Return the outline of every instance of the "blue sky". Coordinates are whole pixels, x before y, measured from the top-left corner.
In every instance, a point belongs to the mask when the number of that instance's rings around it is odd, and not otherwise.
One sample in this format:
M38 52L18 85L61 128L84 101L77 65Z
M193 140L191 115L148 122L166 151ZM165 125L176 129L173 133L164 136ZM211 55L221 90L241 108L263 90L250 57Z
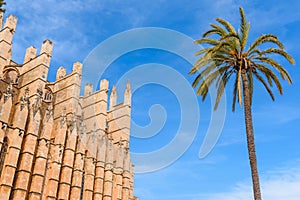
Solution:
M160 0L148 1L130 0L126 1L116 0L94 0L78 1L65 0L61 1L47 0L42 1L36 0L29 1L21 0L9 1L5 15L12 13L17 16L19 20L14 38L13 55L14 60L21 63L23 59L26 47L33 45L39 49L44 39L51 39L55 43L48 79L54 81L56 69L60 66L65 66L70 73L72 64L77 61L83 62L88 55L99 43L116 34L133 28L154 27L168 28L184 34L194 39L200 38L203 32L209 28L209 23L213 23L216 17L221 17L230 21L236 26L239 22L238 7L243 5L248 19L251 23L250 41L262 33L275 33L285 45L287 50L296 59L296 66L292 66L281 60L280 61L288 70L292 76L294 82L293 86L283 83L285 94L281 96L276 93L276 101L272 102L260 85L256 85L253 112L259 170L261 177L263 195L265 200L279 200L284 199L295 200L300 198L300 151L299 147L300 135L300 107L298 103L300 98L300 78L298 65L300 58L299 40L300 24L300 2L296 0L285 1L279 0L275 2L270 0L261 1L217 0L213 2L201 0L190 1L176 0L172 1ZM227 108L225 122L221 135L214 149L204 158L199 159L199 151L208 128L211 117L211 103L208 98L204 103L199 97L200 119L196 137L192 138L192 133L186 132L181 139L193 139L192 144L177 161L161 169L150 173L135 174L135 194L142 200L159 200L163 199L178 200L186 199L197 200L230 200L251 199L251 179L246 146L244 122L242 109L238 108L235 113L231 113L231 90L227 90ZM153 123L157 123L162 126L154 136L146 138L131 137L131 152L144 153L156 151L165 146L176 136L180 121L185 120L192 124L197 122L192 118L182 119L181 115L180 104L175 93L167 88L158 84L148 84L137 89L133 94L132 117L135 123L146 128ZM169 66L181 74L190 84L194 78L187 75L191 65L186 60L172 53L156 49L142 49L121 56L110 65L102 76L109 79L111 84L115 84L125 73L141 65L149 63L157 63ZM157 114L150 112L153 105L159 105Z

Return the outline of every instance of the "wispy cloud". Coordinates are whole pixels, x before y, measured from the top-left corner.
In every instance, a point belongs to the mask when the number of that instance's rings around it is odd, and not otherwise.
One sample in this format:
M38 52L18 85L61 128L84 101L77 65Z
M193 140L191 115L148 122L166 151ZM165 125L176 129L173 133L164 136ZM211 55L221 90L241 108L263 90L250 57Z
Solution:
M296 166L289 166L271 171L264 175L263 175L261 180L262 184L262 191L263 199L268 200L280 200L284 199L293 200L298 200L300 196L300 189L299 191L300 183L300 165ZM233 186L232 190L227 192L208 195L204 200L238 200L251 199L253 198L251 185L248 180L246 184L246 182L237 183ZM204 198L201 198L196 197L192 199L199 200Z
M282 125L291 122L295 120L299 120L300 118L300 109L298 106L294 106L283 104L277 104L279 103L275 104L277 105L271 104L267 106L262 106L254 112L254 118L259 122L261 122L267 119L268 121L273 123L277 125Z

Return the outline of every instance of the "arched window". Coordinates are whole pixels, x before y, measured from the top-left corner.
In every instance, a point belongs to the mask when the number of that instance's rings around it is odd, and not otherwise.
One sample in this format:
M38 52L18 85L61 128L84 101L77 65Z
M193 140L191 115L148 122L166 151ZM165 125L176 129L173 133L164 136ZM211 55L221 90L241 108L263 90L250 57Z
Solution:
M7 152L8 146L8 140L6 136L3 141L3 143L0 153L0 174L1 174L4 164L5 157Z
M15 84L18 83L19 78L18 75L17 71L13 70L8 70L5 74L4 79L7 83L11 83Z
M44 100L47 102L51 102L53 97L52 93L50 89L46 89L44 95Z

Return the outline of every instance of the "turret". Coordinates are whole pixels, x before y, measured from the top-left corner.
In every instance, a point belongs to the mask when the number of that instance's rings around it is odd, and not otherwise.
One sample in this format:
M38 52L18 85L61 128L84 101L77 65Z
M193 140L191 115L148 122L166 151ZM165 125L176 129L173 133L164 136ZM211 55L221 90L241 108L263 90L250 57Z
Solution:
M15 29L16 29L16 25L18 20L16 16L12 15L9 15L6 20L4 27L4 29L7 28L9 28L10 32L14 33Z
M111 111L116 104L117 102L117 93L116 88L117 87L113 86L112 91L110 95L110 109Z
M65 68L61 66L60 66L57 71L56 76L56 80L59 80L65 77L66 75L66 68Z
M40 53L41 54L45 53L46 54L50 56L52 55L53 44L52 41L51 41L47 39L48 40L43 41Z
M26 49L26 53L24 59L24 63L26 63L31 60L35 58L36 57L37 49L35 47L31 46Z
M0 35L0 78L2 75L3 67L10 64L12 55L12 40L13 36L16 26L17 22L17 18L15 16L11 15L8 16L4 25L3 29L2 30L2 25L3 13L0 17L1 24Z
M109 84L108 80L104 79L103 78L100 82L100 91L103 90L108 90L108 86Z
M130 81L128 81L126 87L124 94L124 105L132 106L131 105L131 99L132 95L130 85Z
M82 64L79 62L75 62L73 65L72 73L77 73L81 75L82 73Z
M88 84L85 85L84 92L84 96L86 97L91 95L93 91L93 85L88 83Z

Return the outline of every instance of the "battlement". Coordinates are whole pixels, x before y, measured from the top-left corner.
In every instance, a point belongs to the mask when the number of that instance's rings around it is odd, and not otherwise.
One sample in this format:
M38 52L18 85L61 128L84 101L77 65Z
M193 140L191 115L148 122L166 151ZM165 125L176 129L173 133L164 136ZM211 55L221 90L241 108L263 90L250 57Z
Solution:
M93 199L100 199L111 200L115 199L130 200L136 199L133 195L133 166L130 159L129 147L131 110L131 92L129 81L124 92L124 102L117 104L117 91L115 85L112 89L109 98L109 81L104 79L100 81L100 90L93 92L93 84L84 85L84 95L80 97L80 91L83 65L79 62L73 63L71 74L67 74L67 69L61 66L57 69L55 82L49 82L47 78L52 55L53 43L48 39L42 42L39 54L37 48L30 46L26 50L22 64L18 64L12 60L12 41L18 19L10 14L3 26L3 14L0 12L0 127L0 182L0 192L2 200L16 199L20 200L31 199Z

